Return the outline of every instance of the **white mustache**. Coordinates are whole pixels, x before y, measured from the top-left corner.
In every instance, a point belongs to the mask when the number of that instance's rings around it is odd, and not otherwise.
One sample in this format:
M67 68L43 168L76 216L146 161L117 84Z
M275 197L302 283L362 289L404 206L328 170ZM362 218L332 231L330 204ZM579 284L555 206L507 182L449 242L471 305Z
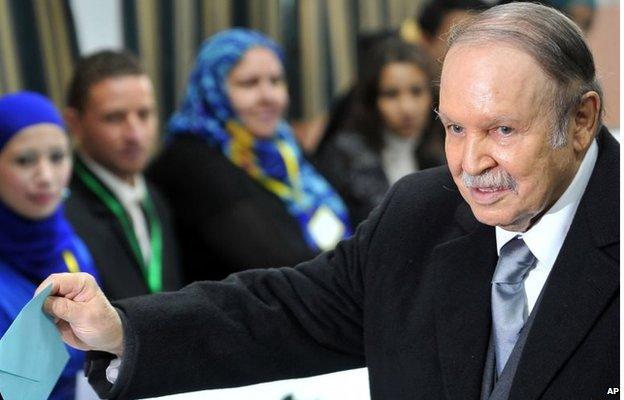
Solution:
M472 175L462 171L461 178L465 186L469 188L492 188L513 190L512 191L517 193L517 183L511 175L505 171L500 169L493 170L489 169L478 175Z

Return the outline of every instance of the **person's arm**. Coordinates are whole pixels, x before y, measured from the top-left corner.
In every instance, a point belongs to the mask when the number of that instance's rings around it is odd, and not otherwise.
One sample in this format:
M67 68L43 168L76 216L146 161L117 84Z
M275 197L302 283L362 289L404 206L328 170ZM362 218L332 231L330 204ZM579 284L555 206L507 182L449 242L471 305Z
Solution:
M340 267L334 264L340 256L335 253L330 253L295 268L287 268L247 271L233 275L223 281L195 283L175 293L166 293L124 300L116 303L134 333L127 336L120 380L126 382L119 393L119 398L137 398L214 388L241 386L259 382L313 375L364 366L362 327L362 279L358 272L351 277Z
M84 307L76 296L69 301L54 296L50 299L45 311L70 322L60 321L59 326L65 341L84 350L99 350L88 354L87 373L91 384L102 398L139 398L211 388L240 386L257 382L289 378L357 367L364 364L362 341L362 312L359 302L354 302L349 293L359 283L345 281L329 271L316 270L323 261L317 260L295 268L250 271L234 275L221 282L204 282L191 285L179 291L128 299L116 303L119 313L107 302L99 302L100 292L89 277L85 278L87 290L98 292ZM115 356L124 354L117 381L113 385L106 378L106 370ZM49 278L61 282L63 288L75 283L76 276L57 275ZM332 288L334 278L342 281L343 289ZM114 321L112 330L101 319ZM83 330L82 320L94 327ZM115 318L102 312L110 308ZM95 332L96 338L82 334ZM326 253L322 258L337 257ZM58 296L66 291L54 291Z
M306 376L363 366L365 362L363 341L364 295L369 244L384 211L382 206L359 230L353 238L341 243L337 248L297 267L246 271L232 275L223 281L195 283L177 292L163 293L122 300L111 306L91 278L79 283L75 274L57 275L50 278L59 287L54 292L56 296L63 295L69 303L52 299L45 310L66 321L64 339L87 350L100 350L124 356L119 376L112 389L107 384L105 397L121 399L140 398L212 388L241 386L258 382ZM90 353L89 379L94 387L105 378L105 370L112 357L102 353ZM73 292L85 294L76 297Z

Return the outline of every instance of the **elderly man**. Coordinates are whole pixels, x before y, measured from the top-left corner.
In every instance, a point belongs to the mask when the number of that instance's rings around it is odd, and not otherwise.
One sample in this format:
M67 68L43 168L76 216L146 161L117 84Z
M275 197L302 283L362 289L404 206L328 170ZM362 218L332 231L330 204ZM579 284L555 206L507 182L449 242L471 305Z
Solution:
M135 398L321 373L368 365L372 399L578 399L603 398L619 384L619 146L600 123L601 99L591 55L577 26L553 9L529 3L514 3L490 9L454 31L442 73L439 113L447 131L446 148L449 166L418 173L401 180L351 239L311 261L294 267L239 273L221 282L197 283L177 292L121 301L113 308L87 275L55 275L42 284L53 282L55 296L47 299L46 310L60 319L60 330L70 345L107 352L91 353L90 378L100 394L117 398Z

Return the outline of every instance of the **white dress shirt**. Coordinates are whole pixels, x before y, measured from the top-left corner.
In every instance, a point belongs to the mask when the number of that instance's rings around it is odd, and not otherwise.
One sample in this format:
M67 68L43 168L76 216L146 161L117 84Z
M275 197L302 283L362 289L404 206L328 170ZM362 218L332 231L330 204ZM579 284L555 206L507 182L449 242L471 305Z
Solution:
M419 170L419 165L414 155L415 149L419 142L418 138L404 138L396 134L385 131L383 137L384 146L381 152L381 161L383 170L391 186L404 176Z
M83 154L80 154L81 159L89 168L106 186L116 197L124 208L129 217L145 263L148 264L151 257L151 245L147 221L141 207L141 203L145 198L147 194L147 190L145 181L142 175L138 174L134 179L134 185L131 185L113 174L96 162Z
M537 265L529 273L525 281L525 287L529 314L533 308L549 275L568 232L583 194L586 188L595 165L598 153L598 146L595 139L590 146L576 174L568 187L559 199L555 203L541 218L537 223L524 233L508 231L499 227L495 227L496 233L497 251L500 256L500 250L508 241L517 236L522 238L537 260Z

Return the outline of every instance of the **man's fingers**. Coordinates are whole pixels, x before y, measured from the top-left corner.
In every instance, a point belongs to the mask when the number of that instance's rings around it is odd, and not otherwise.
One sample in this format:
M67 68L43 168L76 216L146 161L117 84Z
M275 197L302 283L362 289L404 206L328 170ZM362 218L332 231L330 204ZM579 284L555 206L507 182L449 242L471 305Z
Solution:
M68 299L61 297L49 296L45 301L43 307L45 312L54 317L71 323L75 321L79 317L78 313L80 304Z
M80 301L88 301L97 291L97 284L92 276L86 273L58 273L51 275L44 280L35 291L35 295L39 293L48 286L52 284L51 296L57 295Z
M49 276L39 285L35 291L34 297L35 296L39 294L39 293L51 284L52 284L52 288L51 295L55 295L58 291L58 283L55 282L55 275L57 275L58 274L54 274Z
M66 321L60 320L57 324L58 329L62 336L65 343L69 344L72 347L81 350L86 351L90 349L85 343L76 336L71 327Z

